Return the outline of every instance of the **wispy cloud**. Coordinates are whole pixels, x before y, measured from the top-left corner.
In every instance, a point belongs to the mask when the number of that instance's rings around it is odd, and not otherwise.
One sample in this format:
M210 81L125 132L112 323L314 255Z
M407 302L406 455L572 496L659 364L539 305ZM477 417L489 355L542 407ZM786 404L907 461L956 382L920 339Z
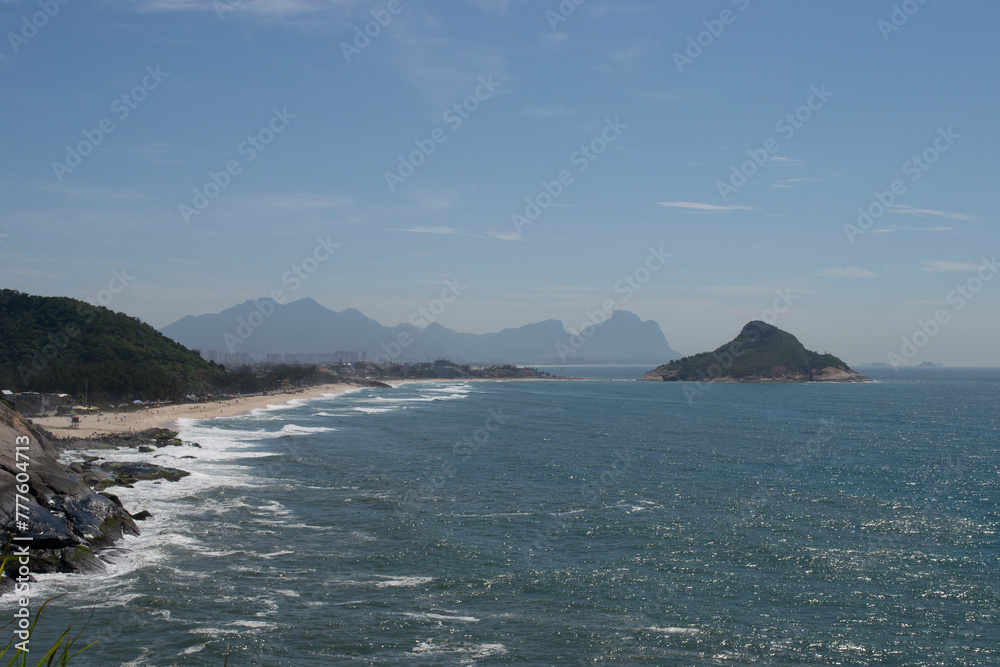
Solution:
M770 187L776 189L789 189L795 187L796 183L817 182L821 179L813 178L794 178L792 179L787 179L773 183Z
M323 195L307 193L277 193L265 195L235 195L231 199L234 204L256 212L265 211L279 213L301 213L349 206L353 204L352 200L346 197L337 195Z
M980 219L977 217L965 214L928 209L924 209L901 205L893 205L888 208L888 212L898 214L912 215L922 217L940 217L953 220L968 221L975 221Z
M501 16L506 16L509 12L510 4L510 0L466 0L466 2L474 5L487 12Z
M393 231L411 233L450 235L456 235L460 233L456 228L446 227L441 226L437 227L425 227L417 226L405 229L390 229L386 231Z
M483 233L465 232L452 227L440 226L431 227L417 226L407 228L388 229L384 231L438 235L447 235L462 236L476 238L484 238L511 241L523 241L524 239L518 234L514 232L508 233L501 233L491 232Z
M982 263L964 262L953 262L945 260L924 260L921 271L930 272L970 272L979 270L983 265Z
M523 115L525 116L539 118L549 118L570 117L574 116L574 112L568 109L558 106L543 106L539 107L532 107L524 110Z
M700 289L709 292L724 295L749 296L753 296L765 294L774 294L776 288L774 286L752 285L720 285L716 286L705 286Z
M442 113L471 94L481 85L481 77L492 81L496 87L490 95L490 99L513 93L515 80L507 74L507 58L501 48L481 41L464 41L448 37L448 25L430 14L405 14L394 22L389 43L393 51L390 60L404 82L427 102L427 115L439 121Z
M500 240L517 241L523 241L524 239L521 235L515 232L503 233L490 232L480 235L472 234L472 236L477 236L487 238L492 238Z
M956 230L952 227L939 227L927 228L913 227L891 226L892 227L882 228L871 230L871 233L878 234L883 234L892 233L898 231L938 232L946 232Z
M657 202L657 206L672 208L678 208L687 210L688 212L711 213L718 213L743 210L756 210L752 207L744 206L722 206L703 203L678 201L680 202Z
M825 270L816 275L823 277L860 278L874 278L879 277L879 274L866 270L855 267L844 267L842 268L833 268Z
M633 69L646 54L651 51L651 42L652 38L648 38L640 42L637 42L618 50L606 54L606 63L598 65L597 69L603 73L608 75L612 75Z
M231 5L234 10L244 15L264 16L273 18L340 8L348 8L354 5L361 4L364 0L244 0ZM119 4L137 11L148 12L197 11L216 12L214 0L141 0L137 2L120 2Z
M806 163L803 160L781 156L775 156L770 159L770 163L776 166L800 166Z

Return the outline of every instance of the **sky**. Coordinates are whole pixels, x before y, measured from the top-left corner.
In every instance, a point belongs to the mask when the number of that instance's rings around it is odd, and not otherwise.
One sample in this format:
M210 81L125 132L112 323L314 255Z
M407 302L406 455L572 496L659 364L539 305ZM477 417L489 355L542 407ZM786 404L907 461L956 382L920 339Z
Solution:
M602 310L624 309L659 323L673 349L690 355L728 342L748 320L763 319L793 333L809 348L836 354L852 364L883 362L1000 366L1000 279L996 278L1000 87L998 83L1000 4L986 0L699 1L515 0L1 0L0 5L0 286L34 294L71 296L108 306L162 327L186 315L216 312L255 297L311 298L334 310L354 308L390 327L433 305L437 322L458 331L482 333L554 318L575 329L600 321Z

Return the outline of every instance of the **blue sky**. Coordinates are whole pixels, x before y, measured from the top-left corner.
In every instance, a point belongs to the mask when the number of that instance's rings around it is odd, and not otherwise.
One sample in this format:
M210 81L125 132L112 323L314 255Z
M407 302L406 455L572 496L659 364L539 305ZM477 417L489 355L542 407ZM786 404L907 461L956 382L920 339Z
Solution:
M557 0L354 1L350 0L165 0L34 2L0 1L0 114L0 285L32 293L96 300L161 327L187 314L209 313L278 290L289 300L308 296L335 310L353 307L391 326L438 298L448 278L466 287L439 317L441 325L479 333L555 317L576 328L606 301L659 323L674 349L691 354L728 341L746 321L766 316L813 348L837 353L850 363L881 361L913 344L908 360L1000 366L1000 281L983 261L997 254L998 96L1000 6L993 2L847 0L835 3L747 0L617 2L585 0L564 17ZM672 255L657 271L642 271L653 247ZM879 214L856 230L859 206ZM534 214L525 199L546 205L533 220L511 216ZM639 288L615 290L628 275Z

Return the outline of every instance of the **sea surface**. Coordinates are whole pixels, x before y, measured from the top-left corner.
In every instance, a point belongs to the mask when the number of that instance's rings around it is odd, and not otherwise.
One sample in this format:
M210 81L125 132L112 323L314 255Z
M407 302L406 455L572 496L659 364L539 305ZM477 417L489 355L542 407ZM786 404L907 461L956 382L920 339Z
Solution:
M202 446L162 449L152 454L101 452L112 460L149 460L190 470L191 476L177 483L143 483L117 492L131 511L151 510L141 536L125 540L108 575L46 575L35 587L35 599L66 593L47 608L32 645L39 648L73 620L95 644L70 665L222 665L228 648L230 665L998 665L1000 657L1000 370L937 369L904 371L861 369L879 381L867 384L754 385L571 381L425 383L356 391L228 419L183 423L182 438Z

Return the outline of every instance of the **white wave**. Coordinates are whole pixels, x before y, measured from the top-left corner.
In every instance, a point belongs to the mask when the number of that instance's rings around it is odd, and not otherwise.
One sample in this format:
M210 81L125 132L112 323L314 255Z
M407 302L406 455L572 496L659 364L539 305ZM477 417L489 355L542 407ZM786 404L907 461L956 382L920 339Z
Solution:
M700 628L678 627L671 626L665 627L649 626L646 630L663 634L682 635L696 635L701 633Z
M209 645L206 643L200 644L196 646L190 647L182 651L180 655L188 655L197 653L202 651Z
M189 630L189 634L204 635L212 637L217 637L221 635L232 635L244 633L246 630L236 629L230 629L205 627Z
M588 509L583 508L579 509L571 510L561 512L557 512L547 513L551 516L564 516L577 514L586 512Z
M496 643L465 644L454 646L444 645L425 640L417 643L411 652L426 655L433 655L448 654L467 655L473 658L485 658L507 654L507 649L502 643ZM464 660L461 664L466 664Z
M277 623L263 621L241 620L237 620L227 624L227 626L233 626L254 629L270 629L278 627Z
M421 620L450 621L473 623L478 623L480 619L470 616L457 616L434 613L405 613L402 615Z
M336 431L337 429L330 427L308 427L295 424L285 424L278 433L283 436L305 434L320 433Z
M384 408L377 408L355 407L353 409L354 411L369 414L375 414L392 412L398 409L405 409L405 407L401 406L398 408L394 408L390 407Z
M387 397L381 396L375 396L372 400L380 402L395 403L426 402L432 402L440 399L439 397L425 396L410 398Z
M422 387L420 391L443 393L471 393L471 386L467 384L461 385L446 385L438 387L434 387L426 388Z
M371 582L378 588L397 587L412 587L430 583L434 580L430 577L412 576L393 577L385 576L382 581Z

